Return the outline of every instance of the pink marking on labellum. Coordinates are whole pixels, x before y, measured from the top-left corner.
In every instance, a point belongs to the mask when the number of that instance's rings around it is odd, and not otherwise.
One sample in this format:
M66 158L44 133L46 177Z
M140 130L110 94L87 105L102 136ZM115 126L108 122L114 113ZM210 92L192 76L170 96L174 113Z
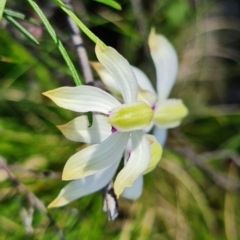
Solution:
M131 150L126 150L125 155L125 165L127 163L129 159L131 154Z
M113 133L117 132L117 129L116 128L112 126L111 131Z
M155 103L152 107L152 110L155 111L156 107Z

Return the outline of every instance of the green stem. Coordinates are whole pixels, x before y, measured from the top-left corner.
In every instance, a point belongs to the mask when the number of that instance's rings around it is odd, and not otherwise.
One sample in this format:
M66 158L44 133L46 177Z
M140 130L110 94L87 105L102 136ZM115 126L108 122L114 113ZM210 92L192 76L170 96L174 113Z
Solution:
M55 0L55 2L59 5L61 9L69 15L75 22L82 31L83 32L95 43L100 42L102 42L100 43L104 46L106 46L94 33L90 31L90 29L86 27L86 26L72 11L68 9L64 3L60 0Z
M28 0L29 4L31 5L42 21L48 32L52 38L54 42L57 46L68 67L72 75L74 81L76 85L81 85L83 84L79 77L77 72L67 52L59 38L57 36L53 28L52 27L44 14L37 4L32 0Z

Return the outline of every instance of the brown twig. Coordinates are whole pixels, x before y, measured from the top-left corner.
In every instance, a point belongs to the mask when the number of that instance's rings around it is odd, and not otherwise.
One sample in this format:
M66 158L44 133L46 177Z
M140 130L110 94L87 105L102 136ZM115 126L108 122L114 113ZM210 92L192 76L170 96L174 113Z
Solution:
M0 168L1 168L7 172L8 178L11 182L14 188L16 188L17 192L26 196L30 207L28 211L24 213L22 212L22 217L27 216L28 219L24 219L24 224L26 231L30 231L31 233L31 223L33 211L34 207L40 212L48 218L49 222L49 223L55 230L60 240L64 240L65 239L63 234L60 228L59 228L54 220L47 210L43 203L35 196L33 192L32 192L21 183L11 172L5 160L1 157L0 158ZM24 211L22 208L21 211Z
M82 39L80 30L77 25L72 18L67 15L67 20L70 28L72 32L72 41L76 49L77 54L78 58L83 74L83 75L86 85L94 81L92 72L87 55L86 51L83 44L83 39ZM73 10L73 8L70 0L63 0L64 4L71 10Z
M204 164L207 158L211 157L209 156L215 157L216 152L201 154L196 153L195 151L188 146L189 147L174 147L174 149L182 155L186 157L187 161L188 160L195 165L211 180L217 185L225 190L229 191L229 190L233 191L234 190L240 191L240 182L232 179L230 179L225 175L220 173L205 165ZM226 151L224 154L225 158L227 156L231 158L234 162L238 162L239 165L239 157L232 153L228 152L229 155L225 155L228 153Z

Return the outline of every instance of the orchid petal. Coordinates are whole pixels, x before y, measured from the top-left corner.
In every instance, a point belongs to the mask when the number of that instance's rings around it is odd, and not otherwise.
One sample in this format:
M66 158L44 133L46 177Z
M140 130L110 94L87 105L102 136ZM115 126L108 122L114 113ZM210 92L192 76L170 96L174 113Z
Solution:
M80 178L85 177L91 175L108 167L113 164L121 158L129 137L129 133L114 132L113 134L100 144L96 144L86 148L78 152L71 157L70 158L65 165L62 178L64 180L71 180Z
M152 121L151 121L150 125L142 130L146 133L149 133L153 127L154 126L154 122Z
M188 110L184 104L181 99L170 99L160 102L161 101L158 102L154 111L154 115L153 120L158 127L169 128L173 128L179 126L183 118L188 114Z
M153 87L150 80L149 79L145 73L138 68L134 66L131 66L136 77L137 81L137 83L138 83L140 87L153 93L157 93L156 92Z
M150 52L156 69L157 83L157 90L159 97L160 101L161 100L167 99L169 95L174 83L176 79L178 68L178 59L175 50L171 44L163 35L157 34L156 34L154 30L152 30L149 36L148 44L149 42Z
M129 103L134 102L137 100L137 81L135 76L130 65L127 60L120 55L116 50L110 47L103 46L100 42L97 42L95 50L97 57L101 64L105 67L112 77L117 84L123 97L125 103Z
M140 131L136 131L132 132L131 139L131 154L129 159L127 163L124 167L118 174L115 181L114 186L115 192L117 197L121 196L120 195L126 187L131 187L134 182L146 169L149 163L150 157L150 149L149 144L147 140L142 131L138 130Z
M101 63L97 62L91 62L90 61L91 65L97 73L102 81L108 89L108 90L117 94L117 95L120 94L119 88L118 87L116 81L114 81L112 77L107 70Z
M121 197L128 199L134 200L138 199L141 195L142 193L143 181L143 177L141 174L134 182L131 187L126 187L121 195Z
M133 103L125 104L117 108L113 109L108 119L108 122L118 130L123 132L127 132L135 130L138 130L147 127L150 123L152 119L153 115L153 111L152 110L148 105L143 102L135 102Z
M81 116L76 118L64 125L61 125L57 126L59 129L64 135L68 139L73 141L89 143L93 144L100 143L110 136L112 132L111 131L111 125L107 123L107 117L104 116L99 114L93 114L93 122L91 127L88 127L89 124L87 116Z
M43 93L43 95L47 96L59 106L63 108L78 112L83 112L94 111L103 113L108 114L110 110L116 107L121 105L119 101L112 96L106 92L96 87L88 86L77 86L75 87L63 87L59 88Z
M167 129L165 128L154 127L153 134L161 145L164 146L167 138Z
M146 174L153 170L156 166L160 160L162 155L162 147L154 136L149 134L145 134L146 137L149 142L150 148L150 160L146 170L145 170L143 174Z
M138 89L138 95L137 100L140 101L145 102L148 106L153 107L157 100L157 95L154 93L150 91L144 89L140 87Z
M60 207L65 205L83 196L90 194L99 190L106 186L111 180L113 177L116 171L119 164L119 161L117 161L109 167L94 174L90 176L72 181L63 188L60 192L56 199L55 199L50 203L48 207L50 208L55 207Z

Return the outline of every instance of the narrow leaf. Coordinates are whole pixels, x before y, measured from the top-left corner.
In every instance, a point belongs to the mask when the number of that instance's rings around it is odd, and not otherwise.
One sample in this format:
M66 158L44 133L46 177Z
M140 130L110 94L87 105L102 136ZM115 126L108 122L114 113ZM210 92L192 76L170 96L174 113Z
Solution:
M91 32L89 28L86 27L83 23L72 11L67 8L61 0L55 0L55 1L63 11L67 13L75 22L82 31L95 43L97 43L97 41L100 41L96 35L92 32ZM105 46L105 45L102 41L101 43Z
M22 26L13 18L11 16L7 16L4 14L5 19L15 26L22 34L32 42L37 45L39 45L39 43L35 37L30 33Z
M31 18L27 16L26 15L19 12L8 9L4 9L4 10L3 14L7 16L9 16L23 20L27 21L34 24L39 25L39 22L33 18Z
M50 24L48 20L42 11L39 7L34 1L30 0L28 0L28 1L38 15L41 20L52 38L54 42L57 46L69 69L73 77L74 81L76 85L82 85L82 81L81 81L75 68L67 52L59 38L57 36L54 30Z
M2 18L3 12L6 4L6 0L1 0L0 3L0 21Z
M115 9L120 10L122 9L120 4L115 1L109 0L95 0L93 1L99 2L103 4L107 5Z

